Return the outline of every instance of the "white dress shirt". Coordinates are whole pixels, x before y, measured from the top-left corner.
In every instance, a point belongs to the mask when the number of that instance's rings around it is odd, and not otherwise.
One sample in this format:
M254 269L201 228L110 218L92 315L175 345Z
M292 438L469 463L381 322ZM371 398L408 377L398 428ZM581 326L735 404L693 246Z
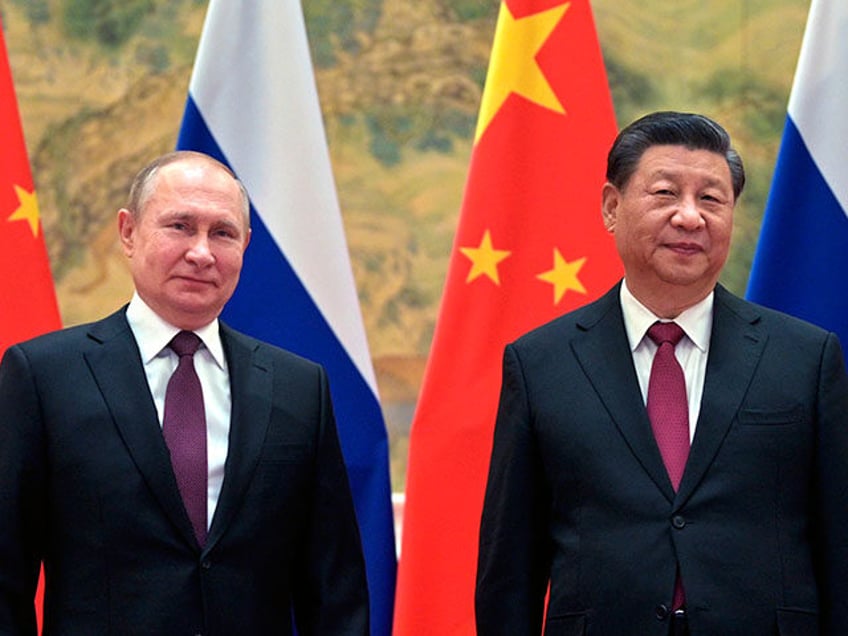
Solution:
M685 335L675 347L675 355L683 370L685 378L689 411L689 424L690 444L694 436L703 392L713 315L714 293L711 292L705 299L682 312L674 320L683 330ZM654 322L663 320L655 315L634 297L628 288L625 279L620 289L620 299L625 326L643 399L646 404L651 367L658 346L647 335L647 331Z
M229 373L220 338L218 320L194 331L203 342L194 357L194 365L202 387L207 429L208 492L207 509L207 529L211 524L223 481L230 426L231 400ZM162 426L167 384L178 364L178 355L167 345L180 329L162 320L135 292L129 305L126 315L139 349L149 387L158 415L160 427Z

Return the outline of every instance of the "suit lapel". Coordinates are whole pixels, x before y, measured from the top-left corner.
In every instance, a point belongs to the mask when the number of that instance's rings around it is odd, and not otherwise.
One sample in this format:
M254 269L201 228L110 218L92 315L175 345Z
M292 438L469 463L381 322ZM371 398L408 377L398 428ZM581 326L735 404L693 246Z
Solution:
M634 455L657 486L671 502L674 498L674 491L655 440L642 398L623 321L619 298L618 284L586 312L579 320L578 328L585 333L572 341L572 348L581 366Z
M767 338L758 325L759 313L754 306L735 297L718 285L715 294L713 325L701 407L695 434L678 495L678 502L682 504L695 489L714 459L744 398L762 353Z
M225 474L219 499L213 518L205 550L211 549L220 538L236 512L257 465L270 420L273 367L270 356L264 355L260 344L241 335L221 323L221 336L229 370L232 401L228 453L225 466Z
M743 400L766 342L766 336L758 326L759 314L754 306L735 297L720 286L716 286L713 325L701 407L695 435L679 491L675 494L657 446L638 386L620 307L618 285L584 313L577 325L586 334L573 340L572 347L579 362L631 450L666 497L680 506L689 497L702 479L715 457Z
M162 435L154 402L150 393L137 345L125 317L125 310L122 310L91 326L89 337L98 345L86 352L84 356L106 403L117 429L135 464L168 517L190 544L196 543L191 525L182 502L170 462L170 456Z

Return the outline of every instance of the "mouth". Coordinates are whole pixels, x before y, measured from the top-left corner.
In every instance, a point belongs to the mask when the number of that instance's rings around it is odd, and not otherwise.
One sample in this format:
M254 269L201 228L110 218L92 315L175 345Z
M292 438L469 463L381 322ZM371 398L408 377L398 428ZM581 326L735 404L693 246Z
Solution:
M684 256L697 254L703 252L704 248L700 244L691 242L674 242L670 243L666 243L664 247L676 253Z
M215 286L216 284L213 280L202 279L198 278L189 276L176 276L175 279L180 282L184 284L189 286L196 287Z

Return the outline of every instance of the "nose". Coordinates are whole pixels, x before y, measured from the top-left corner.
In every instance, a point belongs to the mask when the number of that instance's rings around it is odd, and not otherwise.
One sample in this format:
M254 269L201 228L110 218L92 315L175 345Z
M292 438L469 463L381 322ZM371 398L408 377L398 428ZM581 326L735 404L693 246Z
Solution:
M208 238L205 234L199 233L194 237L185 255L186 259L200 267L207 266L214 262L215 258L210 246Z
M702 227L705 223L704 219L696 200L690 197L686 197L680 201L671 220L672 225L689 231L693 231Z

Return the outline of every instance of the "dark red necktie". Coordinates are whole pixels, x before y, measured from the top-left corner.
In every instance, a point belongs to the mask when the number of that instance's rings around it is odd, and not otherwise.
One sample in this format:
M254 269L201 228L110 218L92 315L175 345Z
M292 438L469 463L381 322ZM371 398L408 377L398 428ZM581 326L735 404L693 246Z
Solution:
M648 335L658 346L651 368L647 400L647 409L657 443L675 491L678 489L689 453L689 418L685 379L682 369L675 356L674 349L685 333L675 322L656 322L649 328Z
M659 346L652 364L648 390L647 410L658 446L674 489L678 490L690 449L689 433L689 417L685 378L682 368L676 358L674 353L675 347L684 335L682 328L674 322L656 322L648 329L648 336ZM679 571L675 583L673 608L678 609L685 604L685 596Z
M168 345L179 357L179 363L167 385L163 423L163 434L171 456L171 460L177 484L199 545L204 546L207 533L207 453L205 412L201 385L193 364L193 356L201 344L200 338L192 332L180 331Z

